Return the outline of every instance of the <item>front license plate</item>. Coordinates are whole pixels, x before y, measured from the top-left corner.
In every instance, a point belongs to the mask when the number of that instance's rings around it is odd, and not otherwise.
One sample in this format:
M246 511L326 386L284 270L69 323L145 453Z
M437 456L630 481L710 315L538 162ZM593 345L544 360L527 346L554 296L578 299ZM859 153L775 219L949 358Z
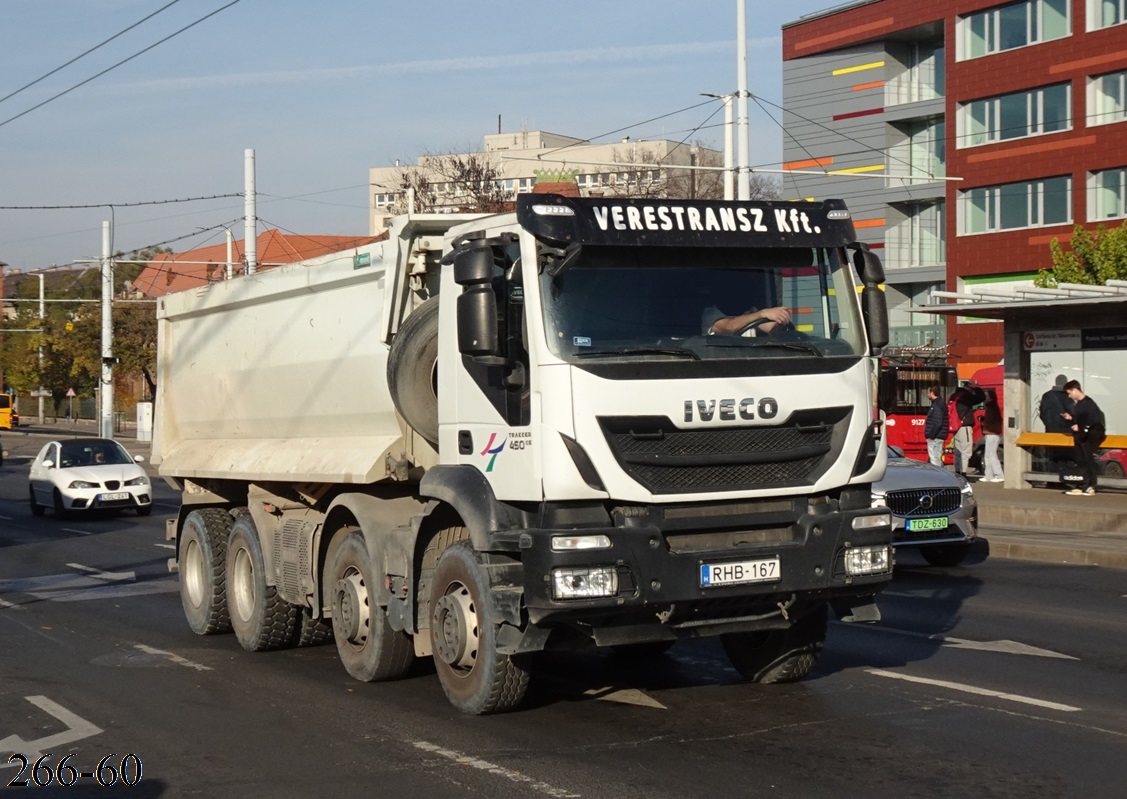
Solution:
M933 517L929 518L911 519L907 521L907 530L912 531L942 530L948 527L948 517Z
M114 493L104 493L99 496L99 501L103 502L120 501L129 499L130 495L128 492L116 492Z
M781 578L781 570L779 558L735 562L715 563L701 563L700 568L700 584L702 588L777 581Z

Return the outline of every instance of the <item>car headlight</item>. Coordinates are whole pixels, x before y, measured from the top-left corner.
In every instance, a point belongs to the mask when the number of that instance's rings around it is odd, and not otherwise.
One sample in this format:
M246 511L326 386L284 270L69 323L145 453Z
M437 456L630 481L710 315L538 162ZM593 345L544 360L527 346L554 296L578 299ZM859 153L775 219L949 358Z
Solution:
M971 485L965 477L961 475L955 475L960 484L960 491L964 497L973 496L973 490Z
M142 476L125 481L124 484L126 486L136 486L145 485L149 484L149 478L143 474Z
M71 489L91 489L98 488L99 484L87 481L79 480L74 480L67 486Z

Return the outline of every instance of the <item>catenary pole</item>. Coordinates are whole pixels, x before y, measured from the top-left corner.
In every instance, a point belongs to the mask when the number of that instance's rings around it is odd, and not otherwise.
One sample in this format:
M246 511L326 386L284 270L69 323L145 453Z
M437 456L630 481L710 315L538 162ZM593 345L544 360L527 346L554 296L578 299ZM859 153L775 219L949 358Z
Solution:
M255 149L247 148L244 152L245 203L244 201L245 217L244 248L246 260L246 274L254 274L257 268L257 251L256 230L257 226L256 211L255 164Z
M748 65L746 23L746 0L737 0L737 60L738 64L737 89L738 177L737 181L738 197L740 201L750 200L750 174L747 71Z
M111 221L103 221L102 262L102 282L101 381L99 427L99 435L103 438L113 438L113 404L114 400L113 383L112 326L113 266L111 248Z

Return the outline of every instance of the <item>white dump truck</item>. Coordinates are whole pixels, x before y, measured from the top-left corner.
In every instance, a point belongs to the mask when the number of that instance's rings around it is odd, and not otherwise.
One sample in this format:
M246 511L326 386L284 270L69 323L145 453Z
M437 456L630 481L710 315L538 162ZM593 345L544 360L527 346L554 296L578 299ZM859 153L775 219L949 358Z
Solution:
M521 195L514 212L497 215L410 215L394 219L387 240L334 262L285 266L161 298L153 462L182 493L182 508L169 527L188 625L198 635L231 631L248 651L275 649L333 638L346 672L363 682L401 677L417 657L431 656L449 701L471 715L503 711L519 705L528 685L532 652L594 646L653 657L682 640L717 635L736 669L750 681L781 682L804 677L824 644L828 612L848 621L876 621L875 596L892 576L890 516L872 505L870 485L885 469L884 431L877 403L877 351L888 339L881 264L856 237L842 201L780 203L577 198Z

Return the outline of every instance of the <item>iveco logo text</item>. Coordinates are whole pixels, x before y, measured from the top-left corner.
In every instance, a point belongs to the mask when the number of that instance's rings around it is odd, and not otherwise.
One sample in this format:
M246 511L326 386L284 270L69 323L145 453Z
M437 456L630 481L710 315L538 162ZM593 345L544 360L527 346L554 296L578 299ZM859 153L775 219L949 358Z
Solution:
M701 421L711 421L715 418L720 421L733 421L737 419L750 420L758 418L763 419L772 419L778 415L778 404L775 398L762 398L757 401L753 398L745 398L738 401L734 399L684 401L684 422L694 422L694 415Z

